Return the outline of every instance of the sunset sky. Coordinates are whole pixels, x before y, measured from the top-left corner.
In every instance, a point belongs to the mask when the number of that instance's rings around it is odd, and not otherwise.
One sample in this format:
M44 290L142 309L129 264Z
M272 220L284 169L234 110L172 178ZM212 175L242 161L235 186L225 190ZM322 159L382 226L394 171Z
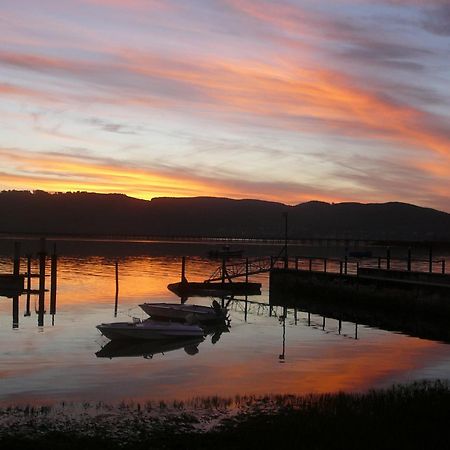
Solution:
M274 200L294 204L309 200L378 202L401 201L450 211L450 0L165 0L0 0L0 189L117 192L141 198L206 195Z

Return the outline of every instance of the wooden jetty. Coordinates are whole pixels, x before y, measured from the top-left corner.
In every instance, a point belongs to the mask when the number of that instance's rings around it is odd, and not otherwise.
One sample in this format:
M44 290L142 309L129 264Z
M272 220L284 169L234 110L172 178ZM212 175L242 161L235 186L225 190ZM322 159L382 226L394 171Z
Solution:
M273 268L270 273L270 298L276 302L290 301L296 299L302 300L306 298L338 305L342 302L359 306L364 304L377 308L379 312L385 311L419 311L424 314L445 315L450 317L450 274L445 272L445 261L425 260L412 260L410 254L404 259L378 258L369 259L365 261L348 259L340 260L333 260L322 258L311 258L307 261L297 260L287 268Z

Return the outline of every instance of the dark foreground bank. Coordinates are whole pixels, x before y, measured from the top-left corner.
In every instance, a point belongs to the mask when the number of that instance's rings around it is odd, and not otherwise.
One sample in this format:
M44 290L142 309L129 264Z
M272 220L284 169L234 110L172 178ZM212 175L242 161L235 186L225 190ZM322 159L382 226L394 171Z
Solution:
M34 407L4 408L0 410L0 448L5 449L177 449L267 449L271 448L340 449L415 449L450 448L450 387L444 382L424 383L396 387L381 391L373 391L363 394L334 394L298 396L240 397L233 399L207 398L184 403L178 401L171 404L124 404L113 407L102 404L62 405L51 407Z

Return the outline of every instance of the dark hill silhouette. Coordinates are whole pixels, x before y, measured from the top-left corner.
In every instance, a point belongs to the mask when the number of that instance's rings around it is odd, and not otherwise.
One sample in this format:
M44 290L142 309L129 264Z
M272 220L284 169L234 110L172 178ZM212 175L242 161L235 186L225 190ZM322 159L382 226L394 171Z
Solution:
M224 198L201 197L191 198L156 198L150 201L136 199L119 194L101 194L80 192L51 194L41 191L5 191L0 193L0 206L2 213L0 224L0 233L25 233L95 235L247 237L282 237L284 228L283 212L289 212L289 237L344 237L378 239L425 240L450 240L450 214L430 209L402 203L369 204L351 203L330 204L316 201L290 206L279 203L256 200L235 200Z

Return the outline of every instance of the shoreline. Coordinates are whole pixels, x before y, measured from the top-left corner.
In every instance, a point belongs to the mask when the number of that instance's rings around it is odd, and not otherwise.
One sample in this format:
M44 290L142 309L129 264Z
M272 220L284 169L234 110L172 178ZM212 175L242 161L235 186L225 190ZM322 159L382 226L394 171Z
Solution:
M272 448L276 446L314 448L390 448L407 446L411 448L444 448L450 437L450 387L447 381L424 381L380 390L370 390L364 393L341 393L294 395L249 396L196 398L186 402L123 403L113 406L102 403L62 404L50 406L0 407L0 445L4 448L62 448L66 449L85 448L150 448L154 449L189 448Z

